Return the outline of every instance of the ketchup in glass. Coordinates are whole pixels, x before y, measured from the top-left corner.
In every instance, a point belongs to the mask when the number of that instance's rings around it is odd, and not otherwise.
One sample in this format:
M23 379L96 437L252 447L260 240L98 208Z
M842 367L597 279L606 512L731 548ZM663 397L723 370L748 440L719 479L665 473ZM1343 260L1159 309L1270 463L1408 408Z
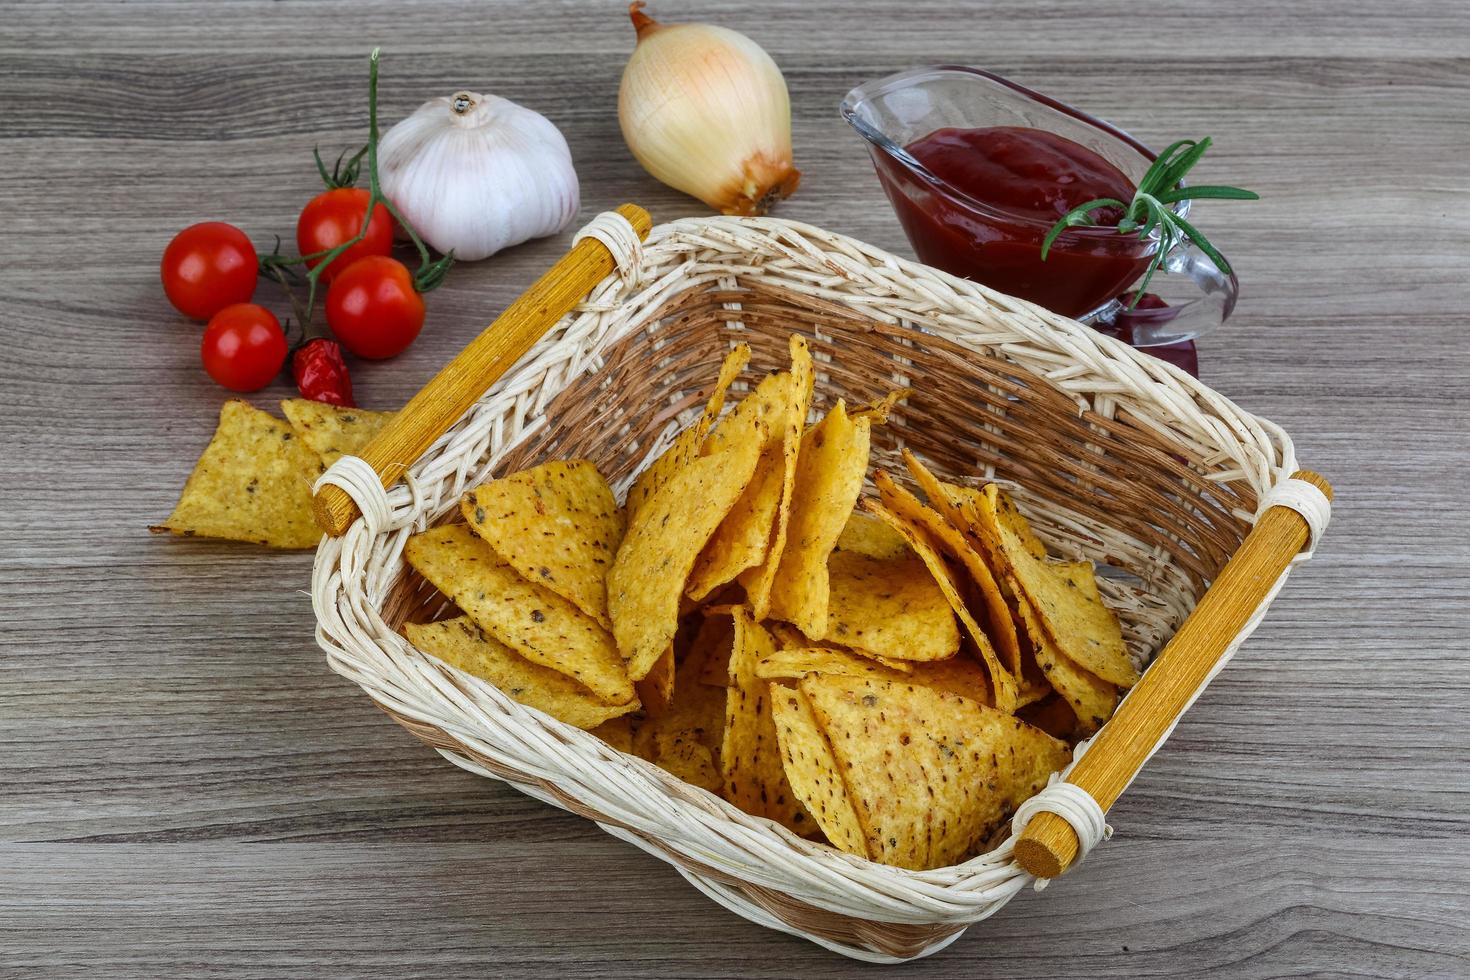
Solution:
M1044 239L1056 221L1076 206L1103 196L1129 202L1136 188L1126 175L1098 153L1055 133L1027 127L1001 126L978 128L942 128L908 144L904 149L944 186L938 190L886 155L878 155L879 176L921 261L1071 317L1086 315L1121 293L1145 270L1153 244L1106 228L1070 229L1054 242L1044 263L1040 254ZM1112 224L1122 217L1121 209L1112 208L1093 213L1094 224Z

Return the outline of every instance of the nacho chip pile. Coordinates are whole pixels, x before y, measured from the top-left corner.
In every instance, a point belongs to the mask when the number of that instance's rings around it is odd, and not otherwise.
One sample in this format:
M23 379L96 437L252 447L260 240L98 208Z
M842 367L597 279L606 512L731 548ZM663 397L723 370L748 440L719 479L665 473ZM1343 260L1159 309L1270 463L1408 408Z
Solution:
M153 532L234 540L285 549L315 548L321 536L312 514L312 486L322 472L344 454L358 454L394 414L333 406L305 399L292 399L281 402L286 423L238 398L224 403L215 435L196 464L173 512L165 521L150 528Z
M889 473L870 474L877 493L865 500L871 433L908 393L899 390L867 407L836 402L820 419L811 419L815 371L804 340L791 337L791 368L751 381L742 398L732 390L751 356L743 344L729 352L703 412L635 480L623 508L591 461L551 461L465 493L458 522L415 535L405 546L405 560L458 607L439 622L404 627L416 647L563 721L585 729L748 812L857 856L916 870L952 865L981 851L1018 806L1071 760L1070 742L1097 730L1138 675L1087 563L1055 561L1001 489L947 484L906 453L915 492Z

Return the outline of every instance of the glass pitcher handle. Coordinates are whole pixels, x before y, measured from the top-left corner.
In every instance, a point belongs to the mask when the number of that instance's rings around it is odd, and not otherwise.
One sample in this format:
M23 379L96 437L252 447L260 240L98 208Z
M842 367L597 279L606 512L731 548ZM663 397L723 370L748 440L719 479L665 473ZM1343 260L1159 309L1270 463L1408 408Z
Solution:
M1182 288L1198 293L1192 298L1165 306L1148 307L1145 302L1128 311L1119 303L1112 317L1112 330L1136 347L1160 346L1194 339L1212 330L1226 320L1234 309L1239 293L1239 282L1236 274L1222 272L1210 257L1191 243L1185 242L1175 247L1166 258L1157 274L1165 274L1177 281L1189 280Z

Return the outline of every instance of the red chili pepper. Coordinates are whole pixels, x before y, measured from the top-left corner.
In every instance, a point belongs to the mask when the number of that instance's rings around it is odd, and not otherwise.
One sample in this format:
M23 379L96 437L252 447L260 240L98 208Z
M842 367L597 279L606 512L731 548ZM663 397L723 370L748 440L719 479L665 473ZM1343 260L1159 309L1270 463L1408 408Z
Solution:
M293 377L302 396L309 399L342 407L356 407L353 397L350 377L338 343L327 338L317 337L308 341L296 350L292 359Z

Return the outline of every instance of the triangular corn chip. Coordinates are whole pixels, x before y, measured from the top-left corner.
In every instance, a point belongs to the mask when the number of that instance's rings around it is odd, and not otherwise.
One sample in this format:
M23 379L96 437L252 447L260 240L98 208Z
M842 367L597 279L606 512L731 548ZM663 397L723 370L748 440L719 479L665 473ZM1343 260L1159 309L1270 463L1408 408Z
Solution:
M698 679L703 684L721 687L729 686L729 660L733 638L733 627L729 612L706 609L705 614L691 644L686 660L699 664Z
M845 404L839 400L826 417L803 436L798 456L787 539L771 589L770 616L793 623L807 635L820 637L826 635L829 592L827 560L860 493L867 465L870 442L870 419L852 419L847 415Z
M888 510L884 505L870 499L863 502L869 511L887 522L906 539L909 545L922 559L974 643L990 674L991 688L995 706L1006 712L1014 711L1017 703L1017 681L1001 664L987 636L964 602L952 571L925 527L912 517ZM902 507L903 501L889 497Z
M589 733L600 738L610 746L622 752L631 754L633 750L633 731L631 716L625 715L610 720L589 730Z
M628 714L639 706L637 700L614 706L602 700L580 684L561 673L528 661L486 633L466 615L449 620L426 624L409 623L404 626L405 636L419 649L460 670L486 680L514 699L579 728L592 729L611 719Z
M992 567L995 563L984 544L965 535L966 521L961 504L963 489L939 481L911 451L904 449L903 457L910 472L929 499L929 508L915 507L914 511L946 553L963 565L979 592L984 609L984 624L1002 662L1014 676L1022 677L1022 637L1000 577L1004 569Z
M739 573L762 562L766 557L781 500L784 481L783 434L792 381L790 373L770 374L721 421L706 440L704 453L709 456L753 440L761 442L761 456L752 480L706 544L694 566L686 590L689 597L699 601L720 586L735 579Z
M598 624L565 599L529 581L500 560L492 548L464 525L446 525L411 537L405 548L406 560L485 631L528 660L571 677L610 703L621 704L635 699L633 686L611 637Z
M396 413L341 407L303 398L282 400L281 407L289 423L306 445L320 457L323 465L329 467L344 455L358 455Z
M852 552L833 552L828 559L829 595L825 640L893 659L920 661L940 660L954 655L959 650L960 636L953 613L944 594L917 555L891 560L872 559Z
M904 538L883 521L862 511L855 511L850 515L833 552L852 552L876 559L896 559L914 555Z
M742 607L734 610L734 639L730 662L731 685L726 694L726 716L721 753L725 798L744 811L777 821L800 835L816 829L786 780L770 704L769 683L758 676L756 668L760 661L775 652L774 640Z
M673 639L678 625L680 602L693 562L717 526L750 481L760 453L760 442L751 441L711 456L698 457L668 474L667 478L630 517L627 532L608 576L608 606L618 647L634 680L642 679Z
M1050 773L1066 765L1070 755L1066 745L1006 714L959 696L914 685L858 678L812 675L798 682L831 746L872 856L883 862L914 869L945 867L965 859L1007 814L1042 787Z
M1058 739L1065 740L1073 738L1076 734L1077 718L1070 704L1060 695L1054 692L1046 697L1019 710L1017 716L1031 725Z
M795 334L790 337L791 381L788 390L789 400L782 438L782 474L781 495L769 545L764 561L759 565L742 573L739 580L745 588L748 603L758 621L766 619L770 612L771 592L788 541L790 517L795 490L799 453L811 404L815 377L812 359L805 339Z
M1022 621L1032 643L1037 664L1049 687L1061 695L1072 709L1076 720L1075 732L1083 738L1094 733L1112 716L1119 698L1116 686L1086 671L1062 653L1043 627L1039 617L1027 602L1023 601L1020 608ZM1019 587L1012 582L1010 587L1019 592Z
M994 537L1005 570L1037 615L1061 654L1101 679L1126 688L1136 683L1140 676L1129 658L1116 615L1102 601L1090 566L1085 563L1053 564L1037 557L1030 542L1033 536L1026 521L999 487L992 483L971 501L983 534Z
M637 476L626 497L626 510L629 521L650 495L700 454L707 435L722 410L727 390L749 361L750 350L747 344L740 343L728 353L723 362L714 388L700 417L692 424L677 435L667 449Z
M787 781L805 809L833 846L840 850L867 858L868 853L863 833L830 745L804 696L795 688L772 684L769 690L774 723Z
M875 661L848 651L830 648L779 648L758 662L755 671L758 677L768 680L797 680L813 673L882 678L904 681L908 675L890 669Z
M675 689L675 676L676 670L673 645L658 657L653 666L644 677L635 682L635 689L649 717L655 718L663 714L673 697Z
M719 767L718 753L723 739L726 711L726 693L724 688L700 683L699 678L705 667L703 652L692 649L678 668L672 686L673 698L659 715L648 720L639 728L635 741L637 753L689 783L716 792L720 792L723 782Z
M565 598L606 628L612 628L606 607L606 576L623 537L624 519L611 490L593 463L586 460L553 461L493 481L464 494L460 508L470 527L493 548L500 558L529 580Z
M993 699L986 669L970 657L957 656L949 659L914 664L911 672L904 680L909 683L955 694L986 705L993 706Z
M872 661L895 672L908 673L912 668L911 663L905 660L887 658L859 648L851 648L836 644L810 640L799 630L790 624L772 620L763 624L776 640L778 648L783 650L796 649L825 649L846 656L855 656Z
M898 403L905 400L913 394L913 388L899 388L891 391L880 399L865 405L853 412L853 418L864 417L870 419L873 424L878 425L886 424L892 411Z
M229 400L222 406L217 429L193 470L171 515L161 524L149 528L156 533L219 538L289 549L314 548L322 536L312 514L312 485L322 470L319 459L287 424L241 400Z

